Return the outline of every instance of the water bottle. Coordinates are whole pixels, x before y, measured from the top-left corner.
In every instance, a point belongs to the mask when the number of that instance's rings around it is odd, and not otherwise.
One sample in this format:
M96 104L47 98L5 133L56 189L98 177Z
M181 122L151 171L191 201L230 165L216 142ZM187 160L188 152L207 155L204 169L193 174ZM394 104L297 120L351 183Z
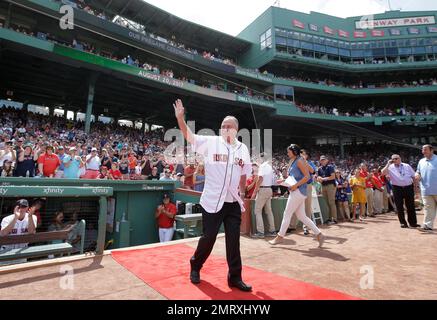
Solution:
M192 213L192 208L193 204L191 203L187 203L186 205L185 214L187 215L191 215Z
M28 169L26 173L26 178L29 178L30 177L30 173Z

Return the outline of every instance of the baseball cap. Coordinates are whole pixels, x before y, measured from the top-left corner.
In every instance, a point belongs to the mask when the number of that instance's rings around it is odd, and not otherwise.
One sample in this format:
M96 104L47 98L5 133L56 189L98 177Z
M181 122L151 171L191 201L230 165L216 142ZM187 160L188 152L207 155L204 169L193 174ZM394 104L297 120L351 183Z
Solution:
M72 147L68 150L71 152L72 151L76 151L76 148L74 147Z
M22 207L29 207L29 204L27 200L25 199L20 199L22 200L18 200L16 204L17 206Z
M179 172L180 173L177 173L178 178L179 177L184 175L183 174Z
M21 138L18 139L18 142L24 142L25 140L25 139L21 137Z
M165 193L167 194L164 194L163 199L170 199L170 198L169 194Z
M97 152L97 148L93 147L91 150L92 152L95 151Z
M58 149L59 150L64 150L64 147L63 146L59 146Z
M329 159L325 156L323 154L320 158L320 160L327 160Z

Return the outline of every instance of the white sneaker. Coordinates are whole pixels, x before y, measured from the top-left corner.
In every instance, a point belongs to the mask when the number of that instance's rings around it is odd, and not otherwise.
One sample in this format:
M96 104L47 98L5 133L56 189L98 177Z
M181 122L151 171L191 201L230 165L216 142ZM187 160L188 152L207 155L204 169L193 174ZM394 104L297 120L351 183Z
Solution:
M319 248L323 248L322 247L326 238L321 232L317 237L317 239L319 243Z
M270 243L268 244L275 245L282 243L284 239L282 237L278 236L276 238L268 242Z

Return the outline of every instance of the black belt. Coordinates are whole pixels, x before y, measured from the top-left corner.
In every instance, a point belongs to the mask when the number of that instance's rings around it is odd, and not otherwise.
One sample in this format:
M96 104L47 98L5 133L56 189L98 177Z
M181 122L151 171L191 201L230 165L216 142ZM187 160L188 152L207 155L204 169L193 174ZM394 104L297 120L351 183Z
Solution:
M411 185L405 186L399 186L393 185L393 187L405 189L406 188L410 188L414 185L412 183Z
M272 188L272 186L260 186L260 188Z

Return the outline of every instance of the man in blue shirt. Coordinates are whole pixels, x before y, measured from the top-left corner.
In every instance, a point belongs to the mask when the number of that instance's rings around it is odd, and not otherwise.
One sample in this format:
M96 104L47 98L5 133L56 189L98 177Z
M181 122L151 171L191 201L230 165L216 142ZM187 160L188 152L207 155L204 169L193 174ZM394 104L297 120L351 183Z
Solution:
M322 195L325 199L327 205L328 203L330 220L327 224L337 223L337 211L335 199L336 192L335 175L335 167L329 163L329 159L325 156L320 156L320 163L321 165L318 170L317 173L318 176L317 181L322 184Z
M433 230L434 221L436 217L437 211L437 157L434 153L433 146L429 145L425 145L422 149L422 153L425 157L419 162L416 174L416 180L420 182L422 197L425 208L425 214L423 230Z
M64 167L64 178L67 179L79 179L79 170L82 164L82 160L81 159L77 154L77 149L73 147L69 149L69 155L65 156L63 161Z

